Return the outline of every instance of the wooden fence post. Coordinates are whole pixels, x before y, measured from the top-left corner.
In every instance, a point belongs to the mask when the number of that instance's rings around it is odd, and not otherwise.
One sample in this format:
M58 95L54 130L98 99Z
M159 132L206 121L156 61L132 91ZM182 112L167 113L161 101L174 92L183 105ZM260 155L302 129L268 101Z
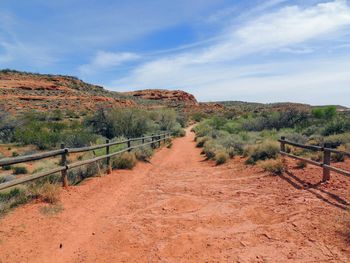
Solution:
M323 153L323 165L330 165L331 163L331 152L326 148L329 148L329 144L324 144ZM329 180L330 178L330 169L327 167L323 166L323 177L322 181L324 182Z
M129 147L128 152L131 152L130 146L131 148L131 143L130 138L128 138L127 145L128 149Z
M64 144L61 144L61 149L66 149L65 150L61 155L61 166L66 166L67 164L67 151ZM61 174L62 186L65 187L69 186L68 185L67 169L63 170L62 169Z
M107 174L110 174L111 172L111 170L110 157L107 157L107 162L106 160L107 164ZM106 154L109 155L110 153L110 146L108 145L106 147ZM108 144L110 143L110 141L108 138L106 141L106 144Z
M286 138L283 136L282 135L280 145L280 149L282 152L286 152L285 141Z
M154 140L154 134L152 134L151 137L152 142L151 145L152 148L155 149L155 146L153 142Z
M145 139L143 134L142 136L142 144L146 143L145 142Z

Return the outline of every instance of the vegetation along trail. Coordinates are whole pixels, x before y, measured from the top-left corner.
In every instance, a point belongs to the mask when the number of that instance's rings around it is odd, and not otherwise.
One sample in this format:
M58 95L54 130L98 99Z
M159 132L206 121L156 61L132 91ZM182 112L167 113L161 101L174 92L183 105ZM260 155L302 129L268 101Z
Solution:
M18 208L0 220L0 262L349 262L350 251L346 238L346 210L348 206L349 188L345 186L341 176L334 175L332 181L339 186L330 189L326 186L308 188L300 184L302 175L295 176L291 173L278 177L269 175L253 166L246 166L241 158L237 158L221 166L215 166L213 162L205 160L200 154L201 150L195 147L194 136L188 129L185 137L174 140L172 149L163 148L158 151L149 163L139 163L133 170L127 171L115 170L112 174L88 180L81 185L62 190L61 202L62 210L51 213L44 213L46 205L42 203L31 203ZM313 170L318 177L320 170Z

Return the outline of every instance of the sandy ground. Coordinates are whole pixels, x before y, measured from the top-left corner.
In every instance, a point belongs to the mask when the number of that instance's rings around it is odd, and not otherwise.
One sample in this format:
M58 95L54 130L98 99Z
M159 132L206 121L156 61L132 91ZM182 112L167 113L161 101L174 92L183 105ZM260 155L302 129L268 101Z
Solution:
M150 163L140 163L131 171L115 171L110 175L91 179L78 186L62 190L62 205L64 210L50 215L40 212L45 205L41 203L32 203L18 208L0 220L0 262L219 262L350 262L349 212L350 179L339 175L333 175L330 184L317 185L322 173L320 169L311 167L304 170L295 170L291 162L289 172L279 177L267 175L255 167L245 166L242 159L236 158L223 166L216 166L211 162L205 161L193 141L194 135L188 132L187 137L175 139L172 149L164 148L158 151Z

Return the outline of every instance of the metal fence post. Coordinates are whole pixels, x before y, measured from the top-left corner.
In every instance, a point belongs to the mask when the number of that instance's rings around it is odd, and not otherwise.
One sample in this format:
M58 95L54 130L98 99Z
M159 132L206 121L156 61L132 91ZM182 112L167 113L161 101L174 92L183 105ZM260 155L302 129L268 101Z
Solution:
M329 148L329 144L325 144L323 150L323 165L330 165L331 163L331 152L326 148ZM329 180L330 178L330 169L327 167L323 166L323 177L322 181L324 182Z
M106 161L107 163L107 174L110 174L111 172L111 171L110 156L109 158L108 156ZM106 155L109 155L110 153L110 147L109 145L110 141L108 138L106 141L107 146L106 147Z
M61 155L61 166L66 166L67 164L67 154L68 152L66 148L65 150L65 145L63 144L61 144L61 149L64 149L64 151ZM68 185L67 169L61 171L61 175L62 185L63 187L67 187Z

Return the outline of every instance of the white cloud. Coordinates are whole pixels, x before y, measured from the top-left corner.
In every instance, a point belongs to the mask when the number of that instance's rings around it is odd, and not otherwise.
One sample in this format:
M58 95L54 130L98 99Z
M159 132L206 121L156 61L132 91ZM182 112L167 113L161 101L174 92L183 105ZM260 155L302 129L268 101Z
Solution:
M101 70L105 70L106 69L115 67L127 62L134 61L140 58L140 56L134 53L125 52L117 53L102 51L98 51L92 61L88 64L83 65L79 67L79 71L83 74L88 74L95 73Z
M339 33L346 26L350 26L350 9L345 0L339 0L330 2L317 4L306 8L295 6L286 7L251 20L237 29L237 25L232 25L224 30L223 34L216 43L204 48L200 48L170 56L164 56L141 65L124 78L113 82L109 85L123 89L156 88L181 88L189 90L205 101L210 98L208 93L202 91L209 88L215 90L215 94L221 94L222 98L227 98L226 94L235 94L241 86L246 95L248 86L243 86L248 83L238 80L242 75L255 73L260 74L278 74L278 67L260 69L254 67L246 68L238 65L238 58L241 62L246 56L254 54L258 57L261 53L278 52L287 52L301 55L312 52L312 44L305 49L305 44L316 41L322 41L331 35ZM337 76L332 70L328 75L326 71L320 71L324 76L334 80ZM260 92L262 88L258 85L249 85L250 92ZM277 80L270 78L265 78L266 80ZM249 63L254 66L254 61ZM219 93L218 87L222 87ZM265 87L269 86L267 81ZM334 73L332 78L331 73Z

